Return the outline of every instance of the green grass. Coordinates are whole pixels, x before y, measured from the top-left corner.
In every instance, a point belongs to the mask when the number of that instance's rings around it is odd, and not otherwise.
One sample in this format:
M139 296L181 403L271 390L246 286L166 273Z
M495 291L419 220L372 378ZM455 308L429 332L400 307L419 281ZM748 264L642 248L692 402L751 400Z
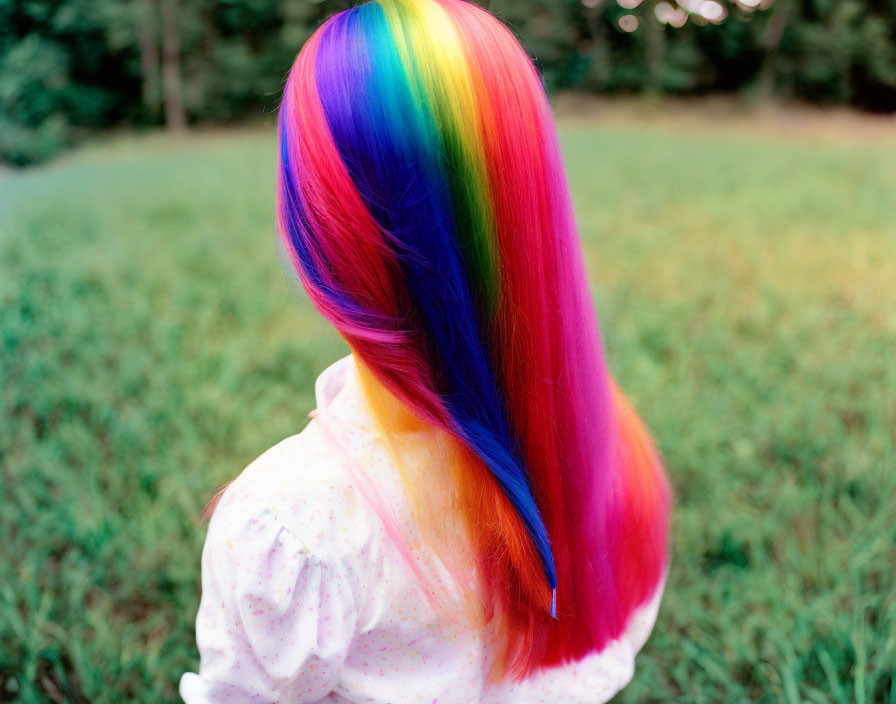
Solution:
M635 125L595 127L578 122L563 129L570 178L612 370L652 427L676 492L671 570L660 618L622 701L896 702L896 458L896 168L896 143L853 136L788 138L733 129L718 133ZM0 370L3 416L0 444L0 702L156 702L174 699L180 673L197 665L192 626L198 602L203 506L216 488L269 446L302 428L313 403L312 380L345 349L281 273L273 245L273 134L258 132L198 136L188 141L124 137L84 149L47 168L0 175Z

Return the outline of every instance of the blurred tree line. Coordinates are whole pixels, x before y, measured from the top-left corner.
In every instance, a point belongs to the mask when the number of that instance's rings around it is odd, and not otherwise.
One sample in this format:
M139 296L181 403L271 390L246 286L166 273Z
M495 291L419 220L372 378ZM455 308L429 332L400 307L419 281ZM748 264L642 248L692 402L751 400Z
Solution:
M301 44L328 15L356 3L345 0L0 0L0 161L22 165L48 158L87 130L118 125L164 125L175 131L194 123L229 123L276 110L285 74ZM571 89L602 93L637 92L692 94L715 92L750 92L758 99L777 97L827 103L844 103L875 111L896 111L896 0L481 0L513 28L539 65L549 90Z

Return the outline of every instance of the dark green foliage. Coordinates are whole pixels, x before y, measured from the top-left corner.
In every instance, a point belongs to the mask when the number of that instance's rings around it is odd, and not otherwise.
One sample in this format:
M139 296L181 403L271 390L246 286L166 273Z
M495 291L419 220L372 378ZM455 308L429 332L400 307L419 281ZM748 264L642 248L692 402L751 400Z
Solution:
M0 0L0 162L22 165L50 157L79 135L79 127L100 128L120 124L164 124L166 117L163 107L173 93L181 96L175 112L191 123L226 123L255 119L278 108L283 80L300 46L325 18L356 3L352 0L129 0ZM548 90L692 94L743 91L829 103L846 103L877 111L896 111L896 3L892 0L775 0L768 9L749 12L731 0L720 0L728 10L727 19L716 26L693 15L682 29L659 24L653 11L659 0L644 0L635 10L627 10L610 0L485 0L481 1L513 28L542 71ZM163 70L165 37L175 36L180 47L172 60L175 87L164 90ZM630 13L639 18L640 27L630 35L619 28L619 18ZM162 18L166 4L177 9L169 32Z
M896 653L896 452L896 393L892 192L896 189L896 140L838 134L838 140L705 135L683 125L677 129L566 127L561 134L611 369L653 431L675 489L671 570L656 630L641 658L624 702L893 702ZM179 675L197 664L192 624L198 607L203 506L216 489L266 448L305 426L315 374L346 351L341 342L286 281L275 256L273 214L275 139L267 133L125 140L84 150L57 166L0 176L0 700L20 702L173 702Z
M68 86L68 61L61 48L57 45L32 34L14 45L0 57L0 156L9 163L19 165L40 161L51 156L63 147L67 134L68 121L65 112L65 92Z
M893 109L896 105L896 16L869 12L868 3L857 0L815 0L816 21L794 25L787 39L793 49L783 58L782 69L791 75L790 89L796 94L818 101L856 103L867 107Z

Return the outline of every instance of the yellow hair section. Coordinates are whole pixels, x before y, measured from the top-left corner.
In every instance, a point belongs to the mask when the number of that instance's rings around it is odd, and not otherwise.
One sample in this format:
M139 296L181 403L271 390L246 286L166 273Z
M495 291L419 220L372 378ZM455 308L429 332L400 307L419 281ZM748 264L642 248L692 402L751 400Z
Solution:
M386 448L389 457L397 469L411 502L412 517L425 544L411 544L411 548L437 557L453 580L459 600L459 608L441 604L441 610L450 617L474 625L482 625L482 607L477 575L469 569L476 562L469 526L463 520L470 514L459 506L469 499L461 488L463 475L467 473L468 453L458 441L445 432L419 419L379 381L357 355L353 356L360 387L374 422L378 438Z

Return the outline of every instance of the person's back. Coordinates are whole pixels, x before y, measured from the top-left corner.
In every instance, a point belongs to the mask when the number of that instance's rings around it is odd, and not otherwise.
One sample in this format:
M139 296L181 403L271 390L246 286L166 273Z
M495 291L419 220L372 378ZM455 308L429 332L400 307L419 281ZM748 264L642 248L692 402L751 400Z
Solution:
M533 65L507 29L487 12L461 0L376 0L335 15L308 40L292 68L281 105L278 199L281 241L312 302L343 336L354 354L332 405L326 392L308 429L265 454L230 487L214 513L203 558L203 600L196 628L202 659L199 676L185 675L181 690L189 703L208 701L504 702L605 700L631 677L634 658L653 622L665 577L669 491L652 441L606 367L550 108Z
M196 627L203 664L199 674L185 674L180 691L187 704L252 701L418 703L466 704L472 702L534 704L606 701L631 679L635 657L653 626L663 586L634 613L622 636L580 661L547 669L521 681L493 681L489 635L465 606L463 594L453 586L451 574L422 533L415 505L387 446L400 446L405 466L418 473L445 459L437 449L443 444L436 430L415 424L385 440L381 434L360 382L351 356L329 367L317 381L315 419L298 435L286 439L255 460L225 491L214 512L203 556L203 597ZM364 490L363 483L372 482L406 541L406 548L422 575L415 574ZM420 577L440 590L441 602L432 603L421 589ZM455 543L455 551L468 556L470 548Z

